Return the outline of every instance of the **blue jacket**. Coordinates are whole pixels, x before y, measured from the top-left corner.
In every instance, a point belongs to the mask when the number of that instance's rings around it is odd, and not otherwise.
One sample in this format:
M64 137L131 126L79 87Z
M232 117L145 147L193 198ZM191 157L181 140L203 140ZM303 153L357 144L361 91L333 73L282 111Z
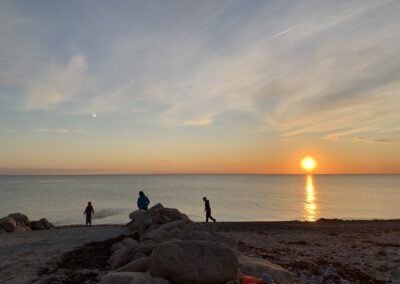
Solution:
M146 195L142 195L144 196L140 196L137 201L137 205L139 209L142 209L147 210L148 206L150 202Z

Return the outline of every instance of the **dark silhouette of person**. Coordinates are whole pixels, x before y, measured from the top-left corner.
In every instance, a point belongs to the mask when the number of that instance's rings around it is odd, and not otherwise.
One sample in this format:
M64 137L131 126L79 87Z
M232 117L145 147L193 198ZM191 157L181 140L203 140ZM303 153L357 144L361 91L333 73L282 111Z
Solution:
M91 202L88 202L88 204L84 212L84 216L86 213L86 224L87 226L91 226L91 221L92 213L94 216L94 210L92 205Z
M147 210L148 208L148 204L149 206L150 201L147 196L142 192L144 191L140 191L139 193L139 197L137 201L137 205L139 209L143 210Z
M203 200L205 204L205 208L204 210L206 213L206 220L207 224L209 219L210 219L214 222L216 222L216 219L211 216L211 209L209 200L205 197L203 197Z

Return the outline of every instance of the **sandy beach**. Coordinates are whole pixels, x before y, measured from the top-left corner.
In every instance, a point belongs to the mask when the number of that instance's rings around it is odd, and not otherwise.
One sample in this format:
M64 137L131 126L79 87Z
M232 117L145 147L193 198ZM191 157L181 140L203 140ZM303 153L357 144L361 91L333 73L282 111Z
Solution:
M400 283L400 221L353 221L327 220L312 223L304 222L236 222L209 224L225 235L235 237L238 241L240 254L261 257L286 268L293 274L295 283ZM5 283L64 283L48 281L52 273L61 273L51 271L56 263L70 252L86 243L115 238L121 235L128 234L126 228L117 225L99 226L90 227L74 226L68 226L46 231L39 231L15 233L0 233L0 282ZM97 271L92 264L85 268L85 263L81 267L82 271ZM75 253L74 258L83 258ZM86 251L80 251L81 255Z
M45 278L38 275L40 271L50 266L58 261L63 254L88 242L99 241L116 237L127 232L126 228L119 225L100 225L91 227L79 226L66 226L50 230L8 233L4 232L0 233L0 283L13 283L17 284L34 283L41 283L40 280Z

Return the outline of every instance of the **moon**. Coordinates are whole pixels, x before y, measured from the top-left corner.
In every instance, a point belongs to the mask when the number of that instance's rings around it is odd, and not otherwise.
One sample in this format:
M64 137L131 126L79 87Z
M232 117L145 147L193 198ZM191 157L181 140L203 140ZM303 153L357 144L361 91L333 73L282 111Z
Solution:
M92 115L92 118L96 118L97 116L96 112L95 114L94 112Z

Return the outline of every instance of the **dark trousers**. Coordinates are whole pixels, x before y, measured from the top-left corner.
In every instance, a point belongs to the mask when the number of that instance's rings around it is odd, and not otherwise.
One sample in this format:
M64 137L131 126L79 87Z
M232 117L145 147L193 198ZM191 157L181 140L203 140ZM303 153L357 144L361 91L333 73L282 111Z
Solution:
M208 224L210 218L214 223L216 220L216 219L211 216L211 210L207 210L206 213L206 221Z
M91 225L91 215L87 214L86 217L86 225Z

